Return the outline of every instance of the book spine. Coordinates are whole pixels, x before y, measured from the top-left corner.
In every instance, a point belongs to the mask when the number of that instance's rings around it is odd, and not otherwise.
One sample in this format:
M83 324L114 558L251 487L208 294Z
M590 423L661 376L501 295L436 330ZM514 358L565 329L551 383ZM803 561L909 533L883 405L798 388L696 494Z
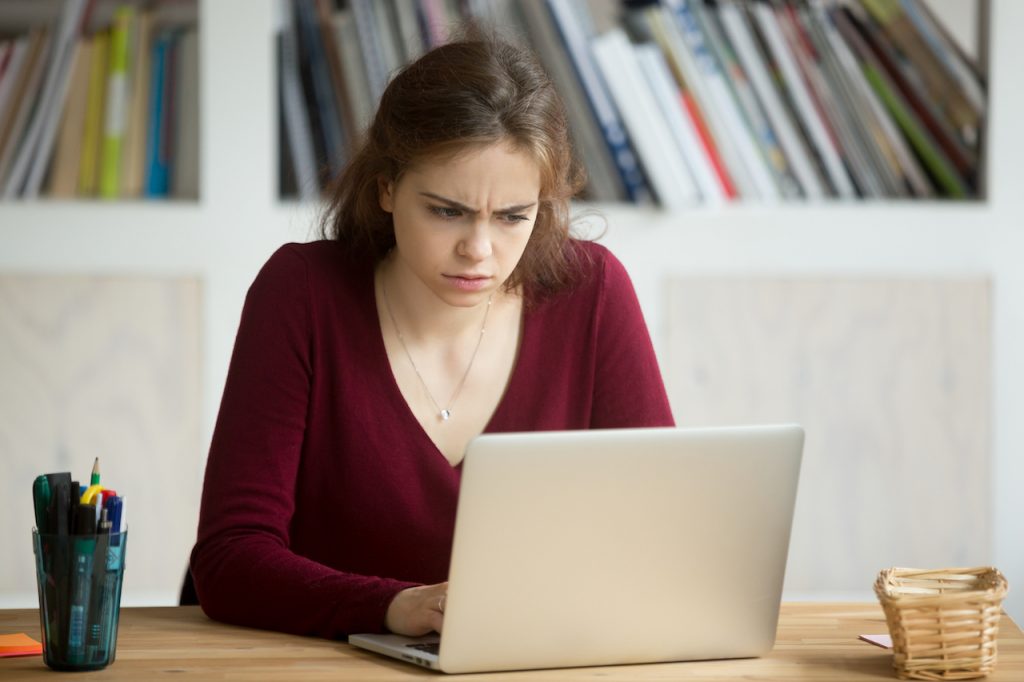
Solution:
M785 6L790 26L799 45L805 52L807 72L818 101L826 115L842 150L844 159L857 186L859 195L863 197L885 197L885 189L870 161L864 139L860 135L858 123L844 88L844 83L822 38L813 30L814 24L808 19L803 6L799 7L790 4Z
M585 166L587 173L586 195L589 200L601 202L621 201L626 199L626 192L614 161L599 126L587 101L582 85L574 73L569 56L553 25L553 19L544 4L535 2L521 4L522 17L531 42L564 102L573 143Z
M741 161L753 180L756 196L764 201L773 202L781 199L781 194L771 171L745 122L722 69L706 40L699 21L686 0L671 0L670 5L683 38L708 86L709 91L716 104L716 110L728 129L730 138L735 141Z
M357 36L367 74L367 78L370 88L370 93L375 107L379 101L387 83L388 75L388 70L377 33L375 18L372 0L351 0L350 6L357 28Z
M299 47L309 66L310 78L312 89L312 100L316 107L325 143L326 161L332 176L340 171L347 159L345 134L342 128L340 115L336 108L332 82L320 31L317 25L316 12L312 0L298 0L296 5L298 24Z
M986 109L986 102L984 89L975 69L971 68L962 54L958 51L957 47L929 13L927 7L918 0L901 0L903 10L937 58L959 85L963 93L978 114L982 115Z
M614 29L595 39L592 43L595 59L616 102L646 170L646 174L660 203L670 209L677 209L692 205L700 198L689 172L676 149L665 143L672 137L649 90L645 86L645 80L628 39L622 29Z
M581 24L574 15L573 9L567 0L546 0L557 30L566 47L577 76L583 85L589 103L602 131L606 143L618 169L629 199L635 203L645 203L651 200L650 191L641 169L633 147L622 124L620 117L594 64L586 36Z
M964 143L959 134L944 116L937 103L921 86L921 80L908 66L908 60L899 56L894 46L887 43L883 32L868 24L869 18L865 15L858 16L849 11L844 11L845 18L857 31L861 38L874 54L875 58L903 99L957 169L960 174L970 182L977 170L977 155Z
M52 36L44 80L16 157L6 180L3 196L10 198L27 191L30 199L36 196L52 152L54 136L66 95L72 59L83 14L86 8L85 0L71 0L65 2L55 31Z
M169 113L168 101L172 35L167 31L163 31L154 43L152 60L149 126L147 138L147 168L145 186L145 197L162 197L167 195L168 173L167 160L164 147L166 143L164 139L167 131L167 120Z
M726 196L731 199L757 196L753 184L740 159L734 143L717 111L693 57L685 45L677 27L667 7L658 6L644 10L652 38L657 42L668 60L680 89L687 113L700 133L702 144L710 160Z
M93 36L92 60L90 67L90 80L79 174L79 194L83 196L94 196L98 189L98 177L99 149L101 141L106 82L109 35L108 31L101 31Z
M102 198L116 198L120 195L122 160L122 148L126 128L128 100L127 91L129 37L135 18L135 10L132 6L124 5L116 11L114 24L111 30L104 132L102 144L99 193Z
M905 197L909 193L901 168L870 104L871 90L864 80L856 59L851 58L847 47L834 28L822 5L814 4L807 8L806 17L810 32L818 43L834 88L840 99L843 112L858 141L858 148L862 153L879 185L883 196Z
M764 106L765 112L785 155L789 162L805 196L810 199L819 199L824 196L825 190L799 135L793 126L775 89L762 57L759 53L741 12L733 2L723 2L718 5L721 22L744 68L759 99Z
M93 43L85 37L79 39L79 43L73 63L69 93L63 115L53 165L48 183L47 191L51 196L63 198L73 198L76 192L84 128L84 122L89 83L89 72Z
M834 7L827 10L819 8L826 31L833 43L837 55L845 65L856 85L861 101L869 107L872 121L876 124L884 138L879 143L884 146L886 154L894 157L893 163L904 182L914 195L925 197L933 196L934 192L918 162L913 156L903 137L866 79L860 62L849 45L851 41L857 39L856 30L848 24L844 13Z
M765 3L758 2L753 4L754 14L758 21L765 39L783 75L789 94L820 159L833 190L840 198L854 198L855 190L841 159L834 140L830 134L814 102L773 9Z
M170 193L176 198L197 199L199 195L199 113L198 90L199 74L198 51L198 30L194 25L184 30L176 48L175 85L175 130L173 146L173 161L170 188Z
M151 88L153 44L153 9L143 9L137 17L130 51L132 58L129 74L130 79L128 117L123 145L120 196L125 197L139 197L143 195L146 166L146 142Z
M316 160L310 121L306 109L306 103L302 92L297 42L293 20L289 12L284 12L283 23L279 33L280 89L280 104L299 197L305 200L315 200L319 194Z
M725 200L725 193L701 143L696 127L687 112L680 92L674 83L661 51L654 45L636 45L636 55L650 89L682 157L686 163L700 196L710 205L721 205Z

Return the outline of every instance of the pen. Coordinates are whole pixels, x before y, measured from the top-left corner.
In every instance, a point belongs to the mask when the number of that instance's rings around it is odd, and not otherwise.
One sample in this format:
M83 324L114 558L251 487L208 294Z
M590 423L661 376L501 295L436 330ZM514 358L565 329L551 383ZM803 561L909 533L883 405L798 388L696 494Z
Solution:
M122 568L121 559L123 548L124 531L123 498L115 496L105 501L105 508L110 526L110 534L106 557L104 584L102 588L103 598L100 608L101 615L99 647L95 655L101 660L105 660L109 648L116 640L116 621L112 616L119 602L119 593L117 595L118 575Z

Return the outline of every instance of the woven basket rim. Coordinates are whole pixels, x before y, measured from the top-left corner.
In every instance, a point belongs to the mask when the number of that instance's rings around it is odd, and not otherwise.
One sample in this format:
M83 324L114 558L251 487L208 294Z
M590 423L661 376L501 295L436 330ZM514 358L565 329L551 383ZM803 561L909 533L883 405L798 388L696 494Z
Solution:
M882 603L905 602L910 603L919 601L936 600L946 603L982 599L993 601L1003 600L1008 591L1008 583L1005 577L997 568L989 566L923 569L896 567L887 568L879 572L874 585L876 595ZM988 587L969 588L939 593L922 593L918 594L902 592L891 582L895 578L916 578L926 582L931 578L938 580L943 576L963 576L965 584L972 579L980 583L987 583Z

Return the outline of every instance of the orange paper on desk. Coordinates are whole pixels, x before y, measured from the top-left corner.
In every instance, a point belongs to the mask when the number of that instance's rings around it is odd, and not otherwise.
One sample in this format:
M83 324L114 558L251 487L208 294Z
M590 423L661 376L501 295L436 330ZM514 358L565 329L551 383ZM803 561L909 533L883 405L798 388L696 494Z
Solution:
M32 639L24 633L0 635L0 657L9 657L31 655L37 655L42 653L42 644Z

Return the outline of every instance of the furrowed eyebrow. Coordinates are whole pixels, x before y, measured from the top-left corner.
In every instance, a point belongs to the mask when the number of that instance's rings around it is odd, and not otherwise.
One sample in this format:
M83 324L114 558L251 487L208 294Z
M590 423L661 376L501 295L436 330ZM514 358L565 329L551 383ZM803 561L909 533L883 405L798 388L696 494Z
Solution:
M476 214L477 210L451 199L429 192L420 192L421 195L449 205L451 207L470 214ZM523 211L536 205L536 201L525 204L515 205L499 209L494 212L497 214L508 214Z

